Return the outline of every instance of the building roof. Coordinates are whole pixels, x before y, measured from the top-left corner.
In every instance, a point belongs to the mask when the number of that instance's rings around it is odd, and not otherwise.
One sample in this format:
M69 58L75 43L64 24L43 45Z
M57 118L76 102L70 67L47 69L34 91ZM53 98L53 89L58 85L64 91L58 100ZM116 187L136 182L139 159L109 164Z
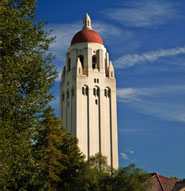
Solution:
M88 14L86 14L83 20L83 26L82 30L77 33L76 33L71 42L71 45L78 43L87 42L98 43L103 45L103 41L101 37L96 31L92 30L91 21L91 20Z
M172 191L174 187L177 182L177 180L166 177L161 175L157 173L154 173L152 177L149 180L149 181L151 184L151 191Z
M184 191L185 189L185 181L181 182L177 182L174 187L173 190L174 191Z
M78 43L86 42L90 42L102 44L103 46L103 41L101 37L98 33L93 30L89 29L82 29L82 30L77 33L76 33L71 42L71 45Z

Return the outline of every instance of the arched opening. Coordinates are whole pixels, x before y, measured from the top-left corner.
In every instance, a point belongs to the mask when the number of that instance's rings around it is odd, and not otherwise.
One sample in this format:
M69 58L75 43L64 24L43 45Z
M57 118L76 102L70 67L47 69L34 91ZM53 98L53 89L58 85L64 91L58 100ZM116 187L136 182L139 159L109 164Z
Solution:
M86 91L85 92L87 97L88 93L88 86L86 86Z
M69 90L67 90L67 99L69 99Z
M82 88L82 94L88 96L88 90L89 92L88 87L87 85L86 85L85 84Z
M110 99L111 95L111 91L109 87L108 86L105 90L104 88L104 95L105 97L109 97Z
M84 69L84 56L83 55L79 55L78 58L79 58L81 63L82 69Z
M96 96L96 90L97 89L93 88L93 95Z
M111 91L109 87L108 89L108 96L110 99L111 95Z
M96 55L93 55L92 60L92 67L93 69L97 69L98 68L97 57Z
M107 89L105 89L104 92L104 96L107 97Z
M97 96L99 97L100 94L99 87L97 87Z
M74 95L74 88L72 88L71 92L72 98Z
M71 69L71 58L69 58L68 61L68 73Z
M86 88L82 87L82 92L83 96L85 93L85 89Z
M62 101L66 100L65 99L65 95L63 91L62 96Z
M100 89L97 85L94 89L93 87L93 95L99 97L100 95Z

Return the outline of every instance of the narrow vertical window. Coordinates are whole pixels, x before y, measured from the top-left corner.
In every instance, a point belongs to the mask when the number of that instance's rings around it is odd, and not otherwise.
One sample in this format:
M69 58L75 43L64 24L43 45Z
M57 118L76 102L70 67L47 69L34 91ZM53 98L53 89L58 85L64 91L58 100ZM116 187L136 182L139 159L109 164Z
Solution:
M105 89L104 92L104 96L107 97L107 89Z
M85 94L85 90L83 86L82 88L82 94L84 95Z
M69 99L69 91L67 91L67 99Z
M99 83L99 79L97 79L97 83Z
M111 92L109 88L108 90L108 97L112 96L111 95Z
M71 69L71 58L69 58L68 61L68 73Z
M94 83L96 83L96 79L94 79Z
M88 95L88 87L86 87L86 95Z
M84 68L84 59L83 55L79 55L78 57L79 57L81 64L83 70Z
M100 94L100 91L98 87L97 89L97 96L101 95Z
M96 55L93 55L92 60L92 67L93 69L97 69L98 68L97 63L97 59Z
M93 88L93 95L96 96L96 90L97 89Z
M74 89L72 88L71 94L72 92L72 98L74 95Z

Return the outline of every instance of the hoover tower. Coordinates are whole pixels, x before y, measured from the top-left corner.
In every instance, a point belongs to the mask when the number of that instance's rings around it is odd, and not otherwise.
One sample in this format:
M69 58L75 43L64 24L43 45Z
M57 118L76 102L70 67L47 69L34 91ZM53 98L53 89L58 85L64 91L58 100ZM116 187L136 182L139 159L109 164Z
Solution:
M114 68L111 61L109 61L109 55L105 47L102 39L100 35L92 29L90 17L86 14L83 20L83 26L82 30L75 34L71 42L71 45L66 54L66 62L61 76L60 97L60 109L62 122L64 127L75 136L78 138L79 142L78 144L81 150L85 155L87 160L90 156L99 152L106 157L109 165L114 168L118 168L118 149L117 126L117 115L116 92L116 82Z

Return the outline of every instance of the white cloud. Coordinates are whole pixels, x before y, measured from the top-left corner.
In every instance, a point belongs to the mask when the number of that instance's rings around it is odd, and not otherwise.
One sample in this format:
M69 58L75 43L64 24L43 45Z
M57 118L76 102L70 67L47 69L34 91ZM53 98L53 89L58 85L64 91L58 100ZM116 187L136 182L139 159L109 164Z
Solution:
M185 85L179 85L177 86L172 86L149 88L126 88L118 89L118 99L120 102L124 102L126 104L132 109L138 112L157 117L163 119L173 121L185 122L185 104L183 100L178 103L177 99L178 100L177 96L179 96L180 100L184 98L185 96ZM175 97L175 101L171 98L171 97Z
M122 158L126 160L130 160L129 159L128 155L124 153L120 153Z
M130 154L134 154L134 151L132 150L130 150Z
M71 42L73 36L80 30L81 30L81 26L80 21L76 21L76 22L69 24L56 24L48 25L48 28L52 28L53 30L52 36L56 36L55 42L50 46L50 51L54 52L55 55L56 53L56 59L57 59L63 62L65 61L65 54L70 46L70 42Z
M183 47L181 47L169 49L161 49L153 51L143 53L139 55L140 54L133 54L127 55L120 57L114 61L115 67L120 68L126 68L134 66L134 65L149 62L153 62L163 57L170 57L175 56L181 54L185 54L185 46Z
M125 102L134 101L132 100L136 101L140 101L140 100L139 96L142 95L149 95L150 93L148 89L148 91L146 90L143 91L142 89L128 88L121 88L123 89L119 88L121 89L117 89L117 94L118 98L122 100L122 102Z
M179 17L180 17L180 14L178 9L175 5L170 3L171 2L155 0L150 1L144 0L136 1L138 0L133 0L131 1L127 1L127 3L124 3L122 7L120 8L114 8L105 10L104 13L105 17L117 21L126 26L141 27L148 27L161 25L166 23Z

